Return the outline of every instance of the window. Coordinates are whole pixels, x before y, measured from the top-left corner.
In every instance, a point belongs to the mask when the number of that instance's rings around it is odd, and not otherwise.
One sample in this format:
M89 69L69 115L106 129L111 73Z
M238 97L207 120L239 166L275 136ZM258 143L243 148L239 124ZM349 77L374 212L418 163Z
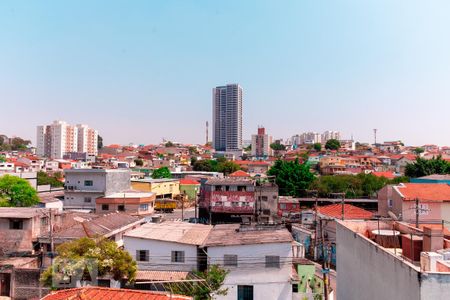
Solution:
M13 230L22 230L23 228L23 220L10 220L10 224L9 228Z
M266 256L265 258L265 262L266 268L280 268L280 257L278 256Z
M93 186L93 181L91 180L85 180L84 182L84 186Z
M253 286L249 285L238 285L238 295L237 299L240 300L253 300Z
M91 203L92 200L91 197L85 197L84 200L85 203Z
M106 211L109 210L109 205L107 204L102 204L102 210Z
M125 211L125 205L121 204L122 205L118 205L118 211Z
M268 201L268 197L266 196L262 196L261 195L260 200L264 201Z
M281 203L280 205L280 209L286 209L286 204L285 203Z
M139 261L143 261L148 262L149 260L149 250L136 250L136 260Z
M217 201L216 203L215 201L215 206L223 206L223 202L219 201Z
M236 255L231 255L225 254L224 257L224 266L230 266L237 267L238 263L237 260L238 256Z
M218 185L216 186L215 187L215 191L221 191L222 189L223 188L219 185Z
M392 199L388 199L388 207L391 208L393 207L393 200Z
M171 261L173 262L184 263L185 259L185 252L183 251L172 251L171 254Z
M298 293L298 284L293 284L292 287L292 292L294 293Z
M231 205L232 203L232 207L238 207L239 206L239 202L232 202Z
M246 186L238 186L238 191L246 191Z
M148 209L148 204L140 204L140 210L145 211L149 210Z

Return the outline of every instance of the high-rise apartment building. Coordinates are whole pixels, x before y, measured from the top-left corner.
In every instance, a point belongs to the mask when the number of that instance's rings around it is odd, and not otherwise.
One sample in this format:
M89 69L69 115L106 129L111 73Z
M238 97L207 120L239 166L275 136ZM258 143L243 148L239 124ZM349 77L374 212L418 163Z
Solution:
M65 153L84 152L94 155L97 155L97 146L98 134L96 130L91 129L85 125L74 126L62 121L54 121L52 124L48 125L37 126L37 153L39 156L59 159L63 157Z
M322 143L326 143L328 140L333 139L339 140L341 139L340 132L336 131L325 131L322 135Z
M252 141L251 152L252 156L261 158L262 157L267 157L267 156L271 155L271 150L270 145L272 141L272 137L267 134L266 135L265 129L264 127L260 127L258 128L258 132L256 135L252 135Z
M88 125L80 124L79 123L76 127L78 132L78 148L77 152L82 153L87 153L91 155L97 155L98 153L98 131L94 129L88 127Z
M225 86L220 86L213 89L213 146L216 151L223 151L227 152L238 151L242 149L242 88L237 84L229 84Z
M313 132L305 132L300 135L300 144L308 144L321 143L321 136L319 133Z

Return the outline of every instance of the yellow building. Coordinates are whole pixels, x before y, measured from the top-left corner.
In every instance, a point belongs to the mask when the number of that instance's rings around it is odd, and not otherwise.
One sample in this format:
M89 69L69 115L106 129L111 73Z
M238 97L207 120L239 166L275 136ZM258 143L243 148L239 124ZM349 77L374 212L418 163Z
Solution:
M132 189L145 192L152 192L156 194L156 199L168 198L173 199L180 194L180 183L179 179L139 179L135 180L131 180Z

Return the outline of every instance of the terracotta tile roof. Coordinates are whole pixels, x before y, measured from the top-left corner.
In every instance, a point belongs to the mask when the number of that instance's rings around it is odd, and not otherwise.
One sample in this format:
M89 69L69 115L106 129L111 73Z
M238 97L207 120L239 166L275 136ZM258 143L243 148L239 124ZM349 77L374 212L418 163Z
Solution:
M200 185L200 183L198 181L190 179L180 179L180 185Z
M388 179L392 179L396 177L394 173L392 172L372 172L371 174L377 177L384 177Z
M63 290L52 293L41 299L45 300L118 300L122 299L145 300L164 300L168 299L177 300L193 299L191 297L176 295L169 295L168 293L164 293L149 291L145 291L122 289L118 289L98 287L84 287L82 288L78 288Z
M450 201L450 186L446 184L417 183L405 183L393 188L402 196L403 200L408 201L413 201L417 198L422 201L435 201L437 202Z
M349 204L344 204L344 219L370 219L373 217L373 213L369 211L363 209ZM317 208L318 213L327 216L335 218L342 218L342 204L332 204L330 205L322 206Z
M237 170L239 171L236 171L230 174L229 177L250 177L250 174L247 173L241 170Z

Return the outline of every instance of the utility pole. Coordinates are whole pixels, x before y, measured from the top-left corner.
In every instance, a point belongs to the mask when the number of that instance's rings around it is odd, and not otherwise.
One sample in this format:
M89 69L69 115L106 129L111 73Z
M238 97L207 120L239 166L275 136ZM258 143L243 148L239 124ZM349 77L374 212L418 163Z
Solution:
M415 203L416 208L415 206L416 213L415 211L416 219L416 228L419 228L419 201L418 197L416 197L415 202Z
M328 300L328 289L327 274L328 270L326 266L325 253L324 240L324 236L322 219L320 219L320 227L321 239L322 259L322 266L323 280L324 296L324 300Z
M182 221L184 221L184 204L185 192L183 192L183 194L181 196L181 201L182 217Z
M53 217L52 210L50 207L49 216L49 227L50 247L51 255L50 253L51 266L53 263L54 247L53 230Z
M341 214L341 219L344 220L345 208L345 195L346 194L342 193L341 198L341 205L342 209Z

